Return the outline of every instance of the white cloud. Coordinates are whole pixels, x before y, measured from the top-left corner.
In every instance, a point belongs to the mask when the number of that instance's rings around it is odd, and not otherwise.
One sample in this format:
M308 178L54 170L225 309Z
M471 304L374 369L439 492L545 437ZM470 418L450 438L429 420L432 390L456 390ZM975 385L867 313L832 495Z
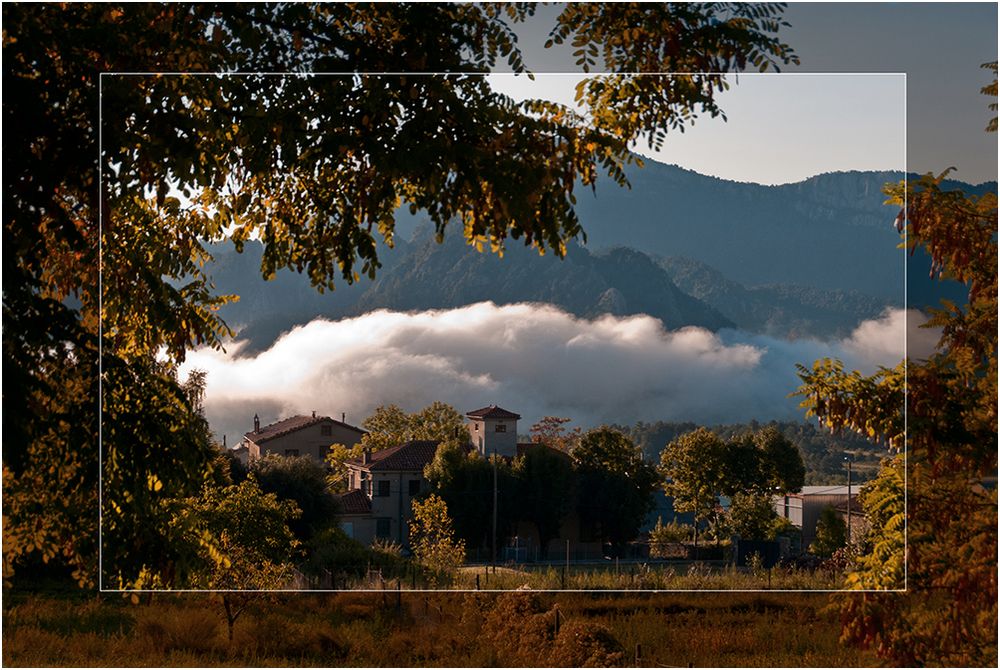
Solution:
M807 340L787 341L733 331L716 334L696 327L667 332L660 321L647 316L582 320L551 306L527 304L500 306L482 303L455 309L407 313L380 311L341 321L316 320L282 335L269 349L254 356L240 357L241 342L230 346L227 353L205 349L191 352L182 370L200 368L207 371L206 412L216 434L227 434L231 443L249 429L254 412L265 422L312 410L358 423L380 404L396 403L411 412L439 399L464 412L493 402L523 414L522 431L546 413L568 416L584 426L608 422L629 423L639 420L688 420L701 423L802 418L795 401L786 396L798 385L794 365L826 356L841 358L848 365L871 371L878 365L893 365L901 359L903 342L903 313L897 310L861 325L846 341L828 343ZM923 317L911 311L910 326ZM925 331L918 344L925 348L928 339Z

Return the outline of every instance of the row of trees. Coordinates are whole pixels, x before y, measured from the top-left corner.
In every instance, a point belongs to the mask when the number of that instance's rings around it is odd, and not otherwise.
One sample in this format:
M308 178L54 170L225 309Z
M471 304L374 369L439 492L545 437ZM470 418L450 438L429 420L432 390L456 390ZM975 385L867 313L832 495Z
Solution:
M738 434L725 441L707 428L699 428L683 435L673 441L661 452L660 471L666 481L665 492L673 498L674 510L694 514L695 542L697 546L699 525L710 520L717 525L722 521L718 497L727 495L731 500L729 524L732 531L744 537L763 538L774 528L774 513L771 498L775 493L798 491L804 483L805 470L799 449L773 427L766 427L756 432Z
M424 470L434 492L446 503L456 532L469 548L492 548L494 511L499 538L509 536L520 521L535 527L543 553L550 540L558 536L566 520L575 513L583 527L618 551L637 535L653 505L652 493L662 484L678 512L694 512L696 529L710 520L718 533L722 531L718 496L729 496L733 501L727 527L745 537L761 537L777 527L770 497L776 491L796 491L804 484L804 466L798 449L774 427L738 434L725 441L706 428L695 429L672 442L662 451L659 469L644 460L641 452L624 433L606 426L583 433L579 428L567 430L568 419L550 416L531 427L532 442L549 448L529 448L512 461L468 451L469 437L459 412L439 401L412 415L395 406L380 407L363 424L371 432L351 451L338 444L331 447L330 465L341 466L345 457L359 458L362 449L387 447L411 439L429 439L441 442L434 459ZM334 485L343 486L343 476L334 473ZM493 500L494 487L498 493L495 511Z

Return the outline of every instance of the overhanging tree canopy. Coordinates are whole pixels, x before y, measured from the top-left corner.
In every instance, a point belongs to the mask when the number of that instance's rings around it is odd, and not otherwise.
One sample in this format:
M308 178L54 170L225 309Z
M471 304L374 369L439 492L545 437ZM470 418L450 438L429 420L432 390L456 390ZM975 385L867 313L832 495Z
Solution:
M136 449L164 452L172 446L172 416L194 411L168 374L146 384L152 358L162 349L177 362L192 345L218 346L229 331L213 311L221 302L203 271L205 241L229 232L237 246L254 234L264 241L263 277L285 268L307 273L319 289L378 269L378 243L391 244L394 208L404 203L426 210L442 235L447 225L460 225L467 241L499 251L509 238L562 254L567 241L583 234L573 211L574 188L606 173L621 184L630 141L686 124L695 112L718 113L714 95L726 85L717 74L641 79L630 72L723 72L788 63L795 55L774 36L781 25L779 5L570 5L559 15L551 39L570 41L589 65L601 58L618 77L595 80L581 89L589 118L541 101L518 105L492 92L479 75L505 60L516 71L524 68L511 25L533 11L531 4L279 4L242 5L4 5L4 122L10 132L4 147L4 364L11 373L5 380L4 479L13 494L57 467L62 477L55 489L81 495L77 506L4 504L25 514L7 518L18 542L5 543L5 568L32 555L59 556L73 565L82 584L92 575L93 497L97 438L103 428L105 469L133 461L126 488L106 491L104 512L111 516L151 515L174 485L155 459L135 458ZM144 560L137 538L122 537L104 551L125 584ZM203 443L170 453L180 461L179 488L197 487L208 474ZM118 422L144 393L152 394L143 414L145 443L138 444ZM307 77L313 71L360 73L452 72L452 77ZM100 72L255 72L254 76L104 76ZM107 372L99 428L97 358L99 345ZM170 196L175 186L192 199L188 204ZM267 77L268 72L299 72L304 76Z

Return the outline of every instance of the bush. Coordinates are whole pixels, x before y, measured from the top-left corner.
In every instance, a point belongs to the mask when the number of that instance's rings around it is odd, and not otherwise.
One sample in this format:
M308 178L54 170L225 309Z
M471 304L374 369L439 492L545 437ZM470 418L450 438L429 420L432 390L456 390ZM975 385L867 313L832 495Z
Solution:
M661 522L663 518L659 518L656 525L650 533L650 556L654 558L681 558L686 556L686 550L684 544L692 539L694 530L692 526L679 523L676 519L665 525Z
M606 626L589 622L568 622L559 632L549 658L547 665L554 667L622 667L625 657L625 648Z
M815 540L810 544L809 551L821 557L830 557L837 550L846 545L846 524L832 507L828 506L821 511L817 524Z
M183 608L143 607L136 615L135 630L137 637L146 639L156 648L162 651L178 650L205 653L216 648L218 640L217 632L220 623L218 615L205 608Z
M293 500L301 512L301 516L288 524L299 540L306 541L318 532L334 524L339 507L337 500L327 487L325 468L308 456L288 457L270 455L253 463L252 470L262 491L275 494L280 500Z

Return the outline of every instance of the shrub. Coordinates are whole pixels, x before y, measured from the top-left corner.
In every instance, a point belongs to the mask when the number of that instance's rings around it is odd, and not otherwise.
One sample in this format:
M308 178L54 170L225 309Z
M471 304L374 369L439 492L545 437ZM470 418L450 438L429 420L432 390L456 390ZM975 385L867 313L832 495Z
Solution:
M155 607L144 607L137 612L135 630L137 637L148 640L154 647L162 651L178 650L204 653L216 648L218 639L219 617L208 609L200 607L171 608Z
M418 561L434 574L432 581L442 574L448 576L464 562L465 554L465 543L461 540L455 540L452 524L445 501L435 494L431 494L424 502L414 501L412 505L414 517L410 522L410 534L414 553Z
M821 557L829 557L838 549L845 546L847 540L846 533L846 525L833 508L829 506L822 510L817 523L815 540L810 544L809 551Z
M548 665L555 667L622 667L625 657L625 648L606 626L590 622L573 622L566 624L560 631L549 656Z
M660 517L656 525L650 533L650 556L654 558L681 558L686 556L686 550L682 543L690 541L693 536L693 526L679 523L676 519L665 525Z

